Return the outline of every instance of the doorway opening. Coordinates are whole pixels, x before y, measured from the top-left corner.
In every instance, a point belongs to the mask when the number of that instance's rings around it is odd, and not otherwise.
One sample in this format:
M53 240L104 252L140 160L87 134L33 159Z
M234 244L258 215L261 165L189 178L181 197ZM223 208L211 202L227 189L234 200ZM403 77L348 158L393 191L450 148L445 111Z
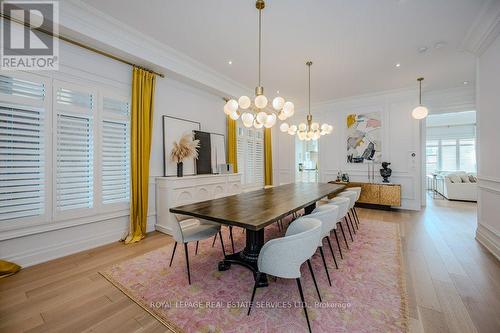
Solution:
M426 120L426 134L425 165L428 194L434 199L440 199L470 201L477 201L477 175L476 152L476 111L459 112L429 115Z

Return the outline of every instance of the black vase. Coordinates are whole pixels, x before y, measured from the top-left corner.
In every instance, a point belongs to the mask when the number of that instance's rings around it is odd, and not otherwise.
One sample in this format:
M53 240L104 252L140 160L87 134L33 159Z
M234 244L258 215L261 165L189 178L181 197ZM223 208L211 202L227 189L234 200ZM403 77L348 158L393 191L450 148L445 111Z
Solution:
M177 165L177 177L183 177L183 162L178 162Z

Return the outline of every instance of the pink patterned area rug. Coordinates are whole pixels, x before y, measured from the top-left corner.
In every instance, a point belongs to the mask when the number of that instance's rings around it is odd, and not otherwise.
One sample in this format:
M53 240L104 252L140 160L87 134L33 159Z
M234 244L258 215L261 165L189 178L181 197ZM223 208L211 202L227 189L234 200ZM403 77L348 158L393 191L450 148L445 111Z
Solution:
M198 255L194 256L195 244L189 244L192 285L188 285L183 244L178 246L172 267L168 265L174 244L166 246L111 267L101 274L138 304L162 322L166 327L175 332L307 332L307 325L295 280L269 279L269 287L257 289L251 316L246 316L253 286L253 274L245 268L235 265L225 272L217 271L217 264L223 258L219 240L212 249L212 239L200 242ZM302 267L302 283L313 332L407 332L407 309L404 276L402 269L399 226L393 223L363 220L352 244L349 238L350 250L346 249L340 231L339 236L345 259L340 259L334 235L331 240L340 268L336 270L326 240L324 249L333 287L329 286L319 252L312 259L313 267L323 300L319 302L307 264ZM246 239L241 229L234 228L234 238L237 251L243 248ZM266 229L266 240L282 235L274 225ZM223 228L226 251L231 251L227 228Z

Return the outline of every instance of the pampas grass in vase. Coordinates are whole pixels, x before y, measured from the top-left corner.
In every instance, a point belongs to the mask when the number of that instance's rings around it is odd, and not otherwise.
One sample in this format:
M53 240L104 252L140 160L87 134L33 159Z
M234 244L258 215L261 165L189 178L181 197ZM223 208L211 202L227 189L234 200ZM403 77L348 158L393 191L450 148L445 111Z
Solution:
M193 158L197 160L198 156L199 140L193 140L193 136L191 133L187 133L182 136L178 142L173 142L173 147L170 154L170 157L172 161L177 163L177 177L183 177L183 159Z

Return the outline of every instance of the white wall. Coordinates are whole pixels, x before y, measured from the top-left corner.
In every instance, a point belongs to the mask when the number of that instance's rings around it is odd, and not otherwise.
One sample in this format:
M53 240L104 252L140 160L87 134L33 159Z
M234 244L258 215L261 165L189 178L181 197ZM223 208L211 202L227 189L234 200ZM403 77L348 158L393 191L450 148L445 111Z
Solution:
M500 150L498 145L500 137L499 133L500 115L500 96L499 92L500 82L500 35L478 59L477 90L478 112L477 116L478 128L478 176L479 180L478 189L478 225L476 235L477 240L489 249L499 259L500 257Z
M351 113L362 113L380 111L382 115L382 160L391 162L392 175L391 181L402 185L402 209L420 210L421 206L421 123L411 118L411 111L418 102L418 92L414 89L384 92L360 96L314 105L312 111L314 121L321 122L326 122L334 126L334 132L320 139L319 169L321 182L326 182L335 179L339 170L349 173L351 181L368 181L367 171L369 167L365 164L347 164L346 159L346 116ZM435 113L457 111L462 111L474 109L474 92L472 87L462 87L443 91L427 93L424 99L431 112ZM279 151L275 153L275 159L279 160L278 165L275 169L279 183L287 182L294 177L295 164L294 157L294 139L287 134L276 131L277 139L279 143ZM305 121L305 115L296 114L292 119L293 124ZM375 181L382 181L377 166L375 172Z
M226 122L225 115L223 111L224 102L221 97L168 78L157 78L154 117L150 167L149 190L148 230L154 230L155 218L155 177L163 176L163 144L162 117L166 115L194 121L201 123L201 130L207 132L218 133L226 135Z
M66 221L35 226L0 233L0 258L13 261L24 267L43 262L77 252L120 240L128 231L129 214L127 210L105 215L97 215L82 219L73 219ZM148 226L147 231L154 231L155 217L155 196L154 177L163 175L162 115L169 115L199 121L202 125L202 130L225 134L225 116L222 110L224 101L219 97L169 78L157 78L153 136L151 156ZM41 74L67 81L104 85L130 93L131 67L77 47L61 43L60 56L61 64L59 72Z

